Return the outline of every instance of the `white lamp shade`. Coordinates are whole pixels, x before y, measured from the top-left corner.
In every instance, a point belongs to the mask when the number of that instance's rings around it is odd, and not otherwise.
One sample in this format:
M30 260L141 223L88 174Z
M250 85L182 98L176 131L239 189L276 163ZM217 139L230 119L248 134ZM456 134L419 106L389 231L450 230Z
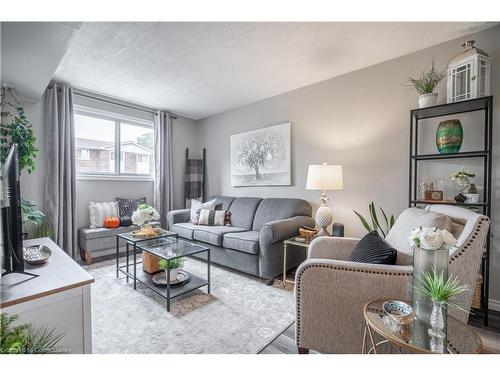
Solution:
M343 190L343 184L342 165L330 165L325 163L321 165L309 165L308 170L306 189L311 190Z

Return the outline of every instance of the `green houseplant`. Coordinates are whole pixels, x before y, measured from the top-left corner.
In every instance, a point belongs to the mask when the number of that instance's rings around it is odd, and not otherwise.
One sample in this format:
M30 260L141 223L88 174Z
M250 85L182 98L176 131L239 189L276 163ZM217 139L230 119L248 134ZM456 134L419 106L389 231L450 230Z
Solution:
M419 78L409 78L409 84L413 89L419 93L419 107L422 108L434 105L436 104L438 94L434 91L438 85L447 75L446 71L438 71L435 69L434 60L432 63L431 69L426 71L422 72Z
M184 259L182 258L178 258L169 260L163 259L162 259L158 262L160 270L165 270L166 277L168 277L167 270L170 269L170 281L176 281L177 279L178 273L178 269L182 267L184 264Z
M0 354L54 354L67 352L67 349L59 345L60 341L64 335L55 333L55 329L49 329L46 327L36 329L30 324L24 324L13 327L13 323L17 320L17 315L11 316L3 312L0 317Z
M27 118L23 107L16 98L14 89L5 87L1 91L0 97L1 101L0 121L0 162L4 163L11 145L15 143L18 145L19 159L19 165L20 171L25 170L29 173L33 172L35 168L34 161L37 155L38 149L35 145L36 138L32 129L32 125Z
M43 219L41 223L40 224L36 224L31 226L31 229L28 230L28 239L31 239L47 237L55 241L55 235L54 231L52 227L46 219Z
M378 218L376 208L373 202L371 202L368 207L371 221L371 225L361 214L354 210L354 212L358 217L367 231L370 232L375 231L379 232L379 236L381 234L383 238L385 238L394 224L395 220L394 215L390 214L390 218L380 206L379 209L382 214L384 227L383 229Z
M29 222L39 226L43 222L45 215L35 207L37 206L35 202L30 200L25 199L21 198L21 213L23 225L24 226Z
M452 275L446 279L443 272L438 272L434 266L431 272L422 272L415 276L421 283L421 287L414 287L414 291L431 299L433 303L432 312L430 318L430 325L429 334L435 337L442 338L446 335L442 332L445 327L445 319L443 313L444 307L449 306L464 310L461 306L452 300L452 298L470 289L466 284L462 285L456 275Z

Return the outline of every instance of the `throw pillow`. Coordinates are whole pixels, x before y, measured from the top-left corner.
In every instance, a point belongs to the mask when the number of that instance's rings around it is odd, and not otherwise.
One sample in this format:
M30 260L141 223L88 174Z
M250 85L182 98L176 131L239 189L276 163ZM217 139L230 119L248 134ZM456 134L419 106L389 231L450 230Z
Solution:
M190 217L190 222L197 224L198 222L198 218L199 212L201 209L214 210L216 205L216 200L206 201L208 202L202 203L201 201L194 199L191 200Z
M134 199L118 198L117 196L116 200L118 205L120 224L122 226L129 226L133 224L131 219L133 212L137 210L138 206L147 202L145 197L138 199Z
M380 264L395 265L397 260L397 251L384 241L379 235L377 231L372 231L366 235L359 241L352 254L349 260L354 262L367 263Z
M90 228L100 228L104 226L104 222L105 218L110 217L118 217L118 207L117 202L89 202L89 210L90 224Z
M399 252L397 264L412 264L413 258L413 253L410 242L408 238L413 229L420 226L425 227L435 227L439 229L445 229L452 233L452 221L450 217L441 213L421 209L413 207L405 210L400 214L395 223L387 235L385 241Z
M229 224L229 220L230 214L227 210L213 210L201 209L199 213L198 225L217 226L224 226Z

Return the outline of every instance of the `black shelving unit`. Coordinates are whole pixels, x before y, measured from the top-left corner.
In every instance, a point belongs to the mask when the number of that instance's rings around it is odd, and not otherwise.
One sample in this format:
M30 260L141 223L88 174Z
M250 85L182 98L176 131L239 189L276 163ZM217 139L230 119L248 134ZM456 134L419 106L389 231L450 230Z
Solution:
M413 110L410 111L410 140L409 163L409 207L428 204L451 204L477 210L491 218L491 194L492 172L492 152L493 96L485 97ZM483 201L475 204L452 202L433 202L418 199L418 163L423 161L436 160L458 159L459 158L467 159L478 158L483 159ZM423 120L445 116L462 114L477 111L484 111L483 127L484 135L484 147L480 150L447 154L419 154L418 148L419 142L419 122ZM483 258L481 270L483 279L481 305L481 309L474 309L474 314L482 316L484 325L488 325L489 268L490 264L490 233L488 233L485 251Z

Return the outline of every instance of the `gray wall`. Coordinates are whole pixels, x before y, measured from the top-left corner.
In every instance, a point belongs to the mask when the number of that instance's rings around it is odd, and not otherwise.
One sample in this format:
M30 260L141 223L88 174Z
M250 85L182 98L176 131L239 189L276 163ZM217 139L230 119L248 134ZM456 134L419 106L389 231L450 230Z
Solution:
M451 57L459 51L465 37L364 69L337 77L249 105L200 120L199 148L206 147L208 159L208 192L239 196L286 197L301 197L313 202L316 209L320 192L305 190L307 165L325 162L343 165L344 179L344 190L330 194L335 220L345 224L347 236L361 236L365 231L351 210L356 210L366 213L368 202L373 201L388 211L397 215L407 206L409 130L409 109L417 107L417 94L404 86L409 76L416 76L431 65L433 57L438 68L444 68ZM292 122L292 185L284 187L231 187L230 172L229 135L280 123L285 121ZM493 58L492 77L492 95L499 94L500 82L499 64L500 60L500 26L471 36ZM496 167L494 177L493 211L494 233L500 233L500 214L498 210L500 167L498 144L500 140L500 103L497 98L495 102L495 138L494 163ZM491 297L500 302L500 240L493 241ZM446 85L441 83L438 102L445 102ZM442 178L446 179L450 170L443 170ZM452 170L461 166L455 165Z
M153 199L153 181L95 180L83 180L77 179L77 227L89 226L88 202L93 201L99 202L113 200L118 196L132 198L145 196L150 203ZM43 98L36 102L22 100L28 118L32 123L37 139L37 146L40 150L37 158L35 171L31 174L23 173L21 183L22 197L36 201L43 210L43 202L45 167L45 140L44 121ZM174 208L182 208L184 197L184 170L185 148L189 146L195 156L197 147L196 136L196 121L179 117L174 123L173 130L174 176ZM94 105L99 107L99 103L86 101L77 98L76 101L80 104ZM141 112L127 111L128 116L141 116ZM100 105L100 109L113 110L112 106L106 105Z
M335 220L345 224L347 236L360 236L365 232L353 213L353 209L366 213L366 206L372 200L397 216L407 205L408 153L408 110L417 106L417 94L403 85L410 75L415 76L428 67L434 56L437 67L445 67L448 61L460 48L463 38L309 86L195 122L180 118L174 122L174 199L176 208L183 207L183 177L185 148L189 146L191 155L200 156L202 147L207 147L208 194L299 197L310 200L317 209L320 192L305 190L307 166L321 162L338 163L344 165L344 191L331 193ZM231 187L230 176L229 135L279 123L285 121L292 122L292 185L284 187ZM88 224L87 205L89 200L102 201L119 196L152 196L152 183L124 181L79 181L76 188L79 195L78 218L79 226ZM35 172L22 178L22 190L25 197L41 202L43 197L44 155L43 109L41 101L37 103L24 102L25 108L37 134L40 151ZM500 57L500 26L471 36L494 60L492 71L492 93L499 95L500 79L499 67ZM500 164L498 146L500 139L499 120L500 106L495 100L495 124L493 228L495 233L500 233L500 215L497 202L500 195L499 172ZM500 241L493 240L491 298L500 302ZM440 164L438 174L435 169L428 168L421 172L430 177L447 179L448 174L461 166L455 163L451 166ZM472 126L466 129L464 149L475 146L477 134ZM439 102L445 102L445 85L441 84ZM454 186L448 183L446 192L447 196L454 196ZM473 121L473 117L462 119L465 127ZM426 135L432 145L433 129Z

